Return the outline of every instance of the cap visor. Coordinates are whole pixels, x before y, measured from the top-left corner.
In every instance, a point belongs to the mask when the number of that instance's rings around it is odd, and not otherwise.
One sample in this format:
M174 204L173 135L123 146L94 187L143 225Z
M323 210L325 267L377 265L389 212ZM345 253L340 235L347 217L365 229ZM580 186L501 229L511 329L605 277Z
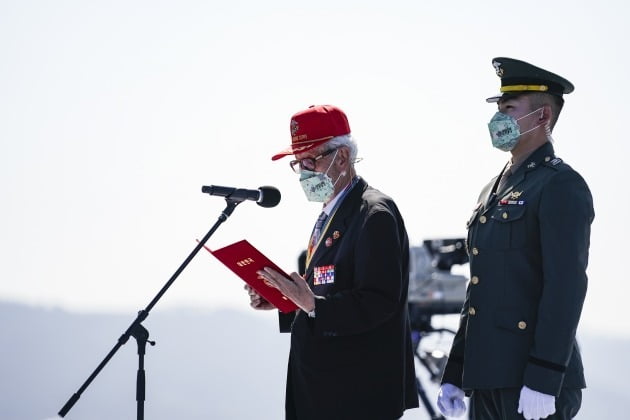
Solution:
M498 102L503 95L503 93L500 93L496 95L488 98L486 100L487 103L494 103Z
M316 147L326 142L333 137L325 137L327 138L313 140L301 143L297 143L293 144L287 148L280 152L272 156L272 162L288 155L293 155L297 153L303 153Z

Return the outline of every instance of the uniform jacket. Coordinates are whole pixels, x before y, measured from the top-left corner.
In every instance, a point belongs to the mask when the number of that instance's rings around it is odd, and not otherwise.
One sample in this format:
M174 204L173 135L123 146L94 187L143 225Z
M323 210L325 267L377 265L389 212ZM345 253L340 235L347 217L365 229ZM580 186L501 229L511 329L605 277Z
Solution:
M442 381L454 384L468 391L476 389L519 388L523 385L543 393L558 396L561 388L585 388L581 357L576 341L576 331L587 287L586 273L590 236L590 228L594 215L591 193L583 178L554 154L552 144L546 143L529 156L510 178L503 191L492 194L498 183L497 177L483 189L468 225L467 247L470 258L470 278L459 329L455 337Z
M409 261L408 239L402 218L394 202L382 193L368 186L364 180L360 179L340 205L327 229L322 232L322 240L306 270L305 278L315 294L326 299L316 299L316 318L310 318L300 310L290 316L280 315L281 331L292 331L287 382L287 419L312 420L332 420L363 419L386 420L400 417L405 409L418 406L413 357L407 308Z

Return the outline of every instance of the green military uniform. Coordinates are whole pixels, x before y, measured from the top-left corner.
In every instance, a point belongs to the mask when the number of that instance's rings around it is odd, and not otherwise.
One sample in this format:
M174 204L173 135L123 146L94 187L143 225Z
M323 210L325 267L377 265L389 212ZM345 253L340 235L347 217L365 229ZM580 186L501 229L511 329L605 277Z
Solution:
M551 143L546 143L532 154L511 176L506 188L497 195L493 189L498 183L498 176L484 188L468 225L468 247L471 277L461 319L461 326L455 338L443 380L466 390L528 387L552 395L558 395L561 387L583 388L585 384L581 360L575 337L587 285L586 268L589 248L590 226L594 216L591 193L582 177L555 155Z
M470 280L458 330L456 334L442 380L463 389L469 395L479 390L507 390L503 395L512 400L505 405L517 404L519 390L524 386L542 393L555 396L557 415L561 415L566 394L562 390L578 390L585 387L582 363L576 339L576 332L587 288L587 267L591 226L594 216L592 196L584 179L574 170L555 155L552 144L548 141L529 155L518 167L499 190L499 175L483 188L468 224L467 248L470 258ZM495 66L507 93L514 94L515 87L526 91L550 87L560 96L574 89L569 82L543 70L517 60L501 59L506 68L500 68ZM477 418L500 418L486 413L494 411L482 407ZM503 418L518 418L515 405ZM579 401L573 412L579 410ZM473 400L473 412L477 409Z

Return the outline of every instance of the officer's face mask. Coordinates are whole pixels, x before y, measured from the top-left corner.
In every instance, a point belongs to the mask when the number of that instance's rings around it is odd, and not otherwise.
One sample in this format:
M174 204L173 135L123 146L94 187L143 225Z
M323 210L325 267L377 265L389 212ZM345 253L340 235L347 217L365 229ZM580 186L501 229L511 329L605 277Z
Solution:
M327 174L336 159L337 152L336 150L331 162L325 173L302 169L300 172L300 183L306 196L309 201L318 202L328 202L332 197L334 192L334 188L339 179L346 173L344 172L340 173L334 183L328 174Z
M524 132L520 132L520 127L518 121L540 112L542 118L542 112L543 108L542 107L517 119L509 115L497 111L488 124L488 126L493 146L503 151L512 151L516 146L521 136L541 126L542 124L537 125Z

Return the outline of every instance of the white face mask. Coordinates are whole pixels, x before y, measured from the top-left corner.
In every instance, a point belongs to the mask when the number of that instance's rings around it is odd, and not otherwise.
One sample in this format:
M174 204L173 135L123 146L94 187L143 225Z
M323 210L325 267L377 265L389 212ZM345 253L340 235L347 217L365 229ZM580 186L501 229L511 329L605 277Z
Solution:
M521 136L541 126L543 124L539 124L526 131L521 133L518 121L538 112L543 109L542 107L517 119L501 112L496 112L488 124L493 146L503 151L511 151L516 147Z
M325 173L312 171L303 169L300 173L300 183L306 196L309 201L318 202L327 202L332 198L334 191L334 187L341 176L345 175L345 172L342 172L334 183L327 173L332 166L336 158L337 152L336 151L330 164Z

